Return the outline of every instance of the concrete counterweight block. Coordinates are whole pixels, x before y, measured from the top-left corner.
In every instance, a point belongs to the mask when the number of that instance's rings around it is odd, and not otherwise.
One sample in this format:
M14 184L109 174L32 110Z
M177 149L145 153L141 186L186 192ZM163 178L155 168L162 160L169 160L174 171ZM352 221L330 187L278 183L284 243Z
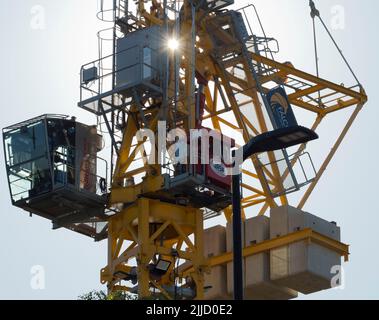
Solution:
M204 280L205 294L205 299L210 300L220 300L227 299L227 292L226 269L226 265L220 265L222 266L211 267L211 274L205 274ZM204 249L205 257L208 258L218 256L226 252L226 228L219 225L204 231Z
M310 294L331 288L332 278L336 275L332 273L332 268L341 265L341 258L339 254L329 249L314 243L310 243L304 240L290 245L270 251L270 270L271 280L276 284L288 287L304 294ZM292 233L309 228L316 232L335 240L340 241L340 229L335 223L331 223L324 220L313 215L289 206L274 208L271 211L270 224L270 238L273 239Z
M264 252L250 257L244 258L244 269L245 299L248 300L289 300L297 297L297 292L286 287L277 285L270 281L270 257L268 252ZM262 242L269 239L269 218L263 216L247 219L243 226L243 241L245 248ZM228 278L228 293L233 296L233 264L229 262L227 266ZM227 229L227 252L233 251L232 224L228 224Z

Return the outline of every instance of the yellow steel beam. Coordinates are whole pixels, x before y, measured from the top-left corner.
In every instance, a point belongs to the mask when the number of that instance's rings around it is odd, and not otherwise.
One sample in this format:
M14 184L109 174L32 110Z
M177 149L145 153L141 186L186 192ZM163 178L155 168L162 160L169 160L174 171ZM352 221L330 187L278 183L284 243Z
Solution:
M168 294L166 290L165 290L155 281L151 281L151 284L160 291L163 296L168 300L173 300L173 298Z
M258 176L257 175L253 173L243 169L242 172L243 174L247 174L246 175L256 179L258 179ZM263 191L260 191L262 195L264 194Z
M118 257L115 257L114 261L113 262L116 266L120 264L125 262L125 263L130 259L136 256L138 252L138 247L136 246L137 244L138 243L134 242Z
M320 234L309 228L273 239L268 240L248 247L243 248L243 257L249 257L261 253L280 248L301 241L308 241L316 243L341 255L347 263L349 256L349 245L340 242ZM218 256L209 258L207 264L211 267L213 267L226 264L233 261L233 252L229 252ZM184 276L191 271L192 266L188 265L182 271Z
M306 229L304 230L295 232L278 238L265 241L261 243L244 248L243 252L243 256L246 257L252 256L260 253L265 252L285 246L294 243L306 240L313 242L325 247L338 253L345 258L345 261L348 261L349 251L349 246L337 241L322 235L316 232L311 229ZM224 264L233 261L233 253L225 253L225 254L215 257L210 258L208 262L211 267Z
M302 209L317 185L330 163L336 153L344 140L348 132L352 126L355 120L362 109L364 104L358 105L354 111L351 116L339 137L319 170L313 182L309 186L307 190L303 196L298 206L299 209Z
M325 87L321 85L315 85L303 90L297 90L296 92L289 95L288 96L289 100L291 101L308 95L322 90L326 88Z
M269 207L269 203L266 202L262 207L258 214L258 216L263 216L266 212Z
M286 72L289 76L290 75L296 76L304 80L307 80L313 83L335 91L351 97L357 99L360 103L364 103L368 101L367 95L363 92L359 92L352 90L340 85L338 85L330 81L317 77L305 72L299 70L287 64L280 63L260 55L251 52L252 59L256 61Z
M344 101L341 99L336 101L338 102L334 105L330 107L326 108L326 114L329 114L340 110L345 109L352 106L359 104L359 101L356 99L351 99Z
M144 194L154 192L161 190L164 185L164 177L160 175L158 176L149 176L145 178L143 182L137 185L130 187L116 187L112 188L110 200L110 204L125 203L131 203L137 200L141 194Z
M249 208L258 204L260 204L266 202L266 198L262 199L260 199L252 201L246 202L242 205L242 208L245 209Z

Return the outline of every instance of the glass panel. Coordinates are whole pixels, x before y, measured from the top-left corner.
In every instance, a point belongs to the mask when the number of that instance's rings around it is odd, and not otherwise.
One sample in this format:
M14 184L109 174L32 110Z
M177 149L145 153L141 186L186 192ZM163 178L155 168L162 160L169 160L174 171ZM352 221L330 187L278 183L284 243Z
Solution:
M122 39L118 40L118 52L116 55L116 87L131 85L129 84L139 83L141 80L141 54L139 46L127 47L131 45L127 38ZM112 90L112 73L109 73L103 77L102 82L103 88L102 92L106 92L105 88L109 88L109 90Z
M98 234L103 231L108 224L108 222L97 222L96 225L96 233Z
M151 78L152 76L152 51L150 48L146 47L144 47L143 52L144 61L143 72L143 78L146 79Z
M36 123L28 125L9 133L5 134L5 139L6 159L10 184L11 194L13 201L25 199L50 191L52 186L50 169L49 165L44 122L41 121Z

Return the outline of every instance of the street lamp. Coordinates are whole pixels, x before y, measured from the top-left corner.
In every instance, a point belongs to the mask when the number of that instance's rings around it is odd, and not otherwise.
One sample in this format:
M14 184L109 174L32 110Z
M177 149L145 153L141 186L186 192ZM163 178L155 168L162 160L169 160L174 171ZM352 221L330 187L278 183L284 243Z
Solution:
M242 147L243 162L254 154L279 150L284 149L318 139L318 135L313 131L307 128L300 126L292 126L294 127L283 128L264 133L250 140L246 145ZM243 259L242 236L241 198L241 187L240 182L241 178L240 174L234 174L232 180L232 187L233 227L233 260L234 282L234 300L243 300L243 293L244 289L243 282Z

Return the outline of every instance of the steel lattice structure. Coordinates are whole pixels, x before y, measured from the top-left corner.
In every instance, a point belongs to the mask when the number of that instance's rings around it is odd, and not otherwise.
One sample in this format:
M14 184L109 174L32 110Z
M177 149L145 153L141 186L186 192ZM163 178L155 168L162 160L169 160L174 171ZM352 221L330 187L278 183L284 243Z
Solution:
M215 139L225 140L230 137L234 148L248 142L254 137L279 127L272 102L284 103L280 116L286 115L293 106L294 114L301 112L305 118L313 120L311 129L317 132L322 124L327 123L331 114L341 115L350 110L351 115L341 131L333 128L338 137L317 171L303 144L291 155L285 150L254 155L242 167L243 210L245 217L266 215L270 209L290 205L302 210L368 99L361 83L346 87L299 70L288 62L283 63L275 60L276 40L267 37L255 6L250 5L237 10L232 9L233 0L140 0L130 3L126 0L101 0L98 18L112 26L98 33L100 58L82 66L79 106L97 116L98 126L86 126L64 116L46 115L4 129L4 146L8 178L13 204L29 212L52 220L54 228L64 227L101 241L108 239L108 260L100 275L102 284L106 284L109 292L122 291L137 293L140 299L205 299L204 276L212 268L233 261L232 252L210 257L204 257L204 221L222 215L231 223L232 203L231 178L215 176L210 164L174 163L175 152L166 152L183 132L186 149L191 130L201 130L207 134L214 129L221 134L218 138L213 138L209 153L215 148ZM348 260L349 246L309 229L305 229L246 247L242 255L249 257L304 240L327 248ZM101 150L98 132L104 133L104 124L111 147L109 171L108 163L97 155ZM106 175L98 176L99 159L105 163ZM203 149L185 157L198 159L205 154ZM304 170L304 158L311 166L313 177ZM313 20L320 14L311 1ZM298 193L300 200L294 204L289 194ZM251 29L251 19L257 19L259 29ZM301 180L295 172L297 166L305 177ZM284 95L272 96L275 90L280 90ZM321 148L329 150L321 140ZM176 131L171 140L166 137Z
M348 108L352 110L352 115L314 178L306 184L301 201L295 205L300 208L304 206L367 99L363 87L359 86L348 88L317 77L297 69L290 63L281 63L275 60L267 44L271 39L259 37L250 31L246 38L241 38L238 27L234 26L234 12L239 12L246 18L246 10L256 8L248 6L237 11L230 11L226 8L211 8L212 1L187 1L138 1L135 13L127 10L127 1L117 2L114 14L115 29L119 27L127 34L136 30L158 26L167 32L167 40L172 37L180 42L180 49L169 53L165 66L165 78L160 95L136 93L129 101L122 101L128 107L117 107L113 101L123 99L122 94L112 93L112 104L105 98L99 102L114 110L123 110L126 121L122 131L123 136L115 167L109 205L128 204L116 215L109 219L108 238L108 264L101 272L102 283L107 283L109 290L132 290L119 284L132 273L133 266L128 263L134 257L137 262L138 295L143 299L153 295L152 287L166 298L173 298L171 287L180 279L186 279L182 288L196 288L195 299L204 299L203 277L208 268L231 260L231 254L206 260L202 253L203 211L194 207L173 204L163 200L162 188L165 183L164 166L144 164L137 168L132 165L141 156L146 155L143 142L135 144L135 135L140 128L147 128L157 132L158 121L164 120L168 122L167 130L179 127L186 131L195 128L198 117L196 109L195 78L202 86L206 101L202 119L222 132L227 128L228 135L241 134L246 142L252 137L273 129L266 107L265 94L273 87L279 85L286 89L291 105L309 112L314 118L312 129L316 131L323 121L327 121L329 115ZM266 155L268 165L264 165L261 157L255 156L243 170L245 196L242 201L244 210L250 209L259 215L264 215L270 207L289 204L284 184L292 169L280 170L278 153L270 153ZM148 265L157 255L171 263L165 275L157 280L152 277ZM262 246L245 250L245 255L296 241L302 234L298 233ZM347 258L348 250L346 246L318 238L308 234L305 238L331 246ZM302 145L291 159L291 167L297 163L306 146ZM143 175L142 183L125 186L125 182ZM231 211L229 206L222 211L230 221ZM177 270L175 266L179 259L188 261ZM229 1L222 2L227 6Z

